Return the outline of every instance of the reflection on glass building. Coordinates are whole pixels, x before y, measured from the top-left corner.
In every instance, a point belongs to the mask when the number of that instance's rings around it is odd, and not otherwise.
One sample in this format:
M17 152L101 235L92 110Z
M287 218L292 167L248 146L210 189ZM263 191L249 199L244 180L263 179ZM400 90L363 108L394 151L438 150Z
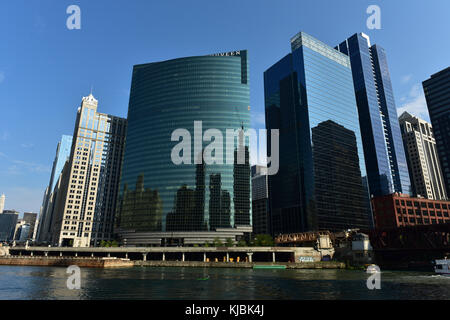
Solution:
M234 197L235 219L235 225L251 225L250 216L251 198L250 191L251 193L250 185L251 173L249 159L249 149L246 145L244 148L242 141L234 152L234 166L233 170L234 188ZM244 156L243 161L239 161L239 153Z
M302 32L291 39L291 52L271 67L264 73L266 120L267 129L280 129L279 147L280 161L278 174L269 176L269 194L270 230L273 235L322 229L339 230L346 228L368 228L371 224L371 216L368 204L367 187L363 184L366 172L351 70L349 58L345 55ZM269 137L267 150L271 150Z
M243 143L247 161L242 164L227 161L226 130L248 129L250 124L249 90L247 52L242 50L232 52L203 56L196 56L134 66L128 112L128 127L116 217L116 231L128 244L149 245L161 245L173 243L191 244L211 241L216 237L224 239L242 234L242 230L250 230L251 203L250 188L250 170L248 162L248 137ZM223 164L201 162L202 154L211 142L201 138L207 129L218 129L222 135L223 157ZM177 129L186 129L190 135L190 150L183 150L183 157L188 156L190 163L173 164L171 157L172 149L182 141L171 141L171 135ZM150 190L157 195L158 211L150 211L151 204L138 210L128 204L127 198L140 190ZM230 146L232 157L238 146L238 140L235 135ZM199 147L193 142L199 134L203 144ZM201 122L201 130L194 130L194 122ZM157 224L155 219L161 219Z
M327 120L318 124L316 127L312 128L312 137L314 168L316 207L320 229L345 229L352 225L366 226L367 222L367 216L360 213L366 211L367 195L362 183L355 132L344 127L331 120Z
M371 46L369 37L362 33L351 36L335 48L350 57L353 78L366 163L370 194L377 196L389 194L394 192L403 193L412 193L407 163L395 104L385 50L376 44Z
M69 159L72 143L72 136L67 135L63 135L57 146L55 160L54 158L49 184L45 191L42 204L40 211L38 229L36 239L39 242L44 242L49 241L50 233L52 208L49 204L53 201L50 200L54 197L53 193L59 177L63 169L65 162Z
M141 174L137 179L135 188L130 190L129 190L127 185L124 186L122 200L119 205L119 209L122 213L120 223L124 228L131 227L137 230L144 230L159 231L161 227L162 211L161 200L157 190L153 190L150 188L144 188L144 178Z

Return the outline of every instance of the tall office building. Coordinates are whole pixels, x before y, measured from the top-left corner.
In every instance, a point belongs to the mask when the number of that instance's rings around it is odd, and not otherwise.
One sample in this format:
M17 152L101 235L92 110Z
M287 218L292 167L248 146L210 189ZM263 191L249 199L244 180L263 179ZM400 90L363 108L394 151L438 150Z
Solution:
M368 228L371 223L371 215L368 209L368 193L363 178L366 174L364 156L350 63L349 57L305 33L301 32L291 39L291 52L267 70L264 74L266 121L267 129L279 129L279 170L277 174L269 176L269 203L271 234L276 235L282 233L301 232L320 229L339 230L350 228ZM271 150L271 142L269 137L267 151Z
M0 213L0 242L2 242L6 241L6 242L14 240L15 231L18 218L18 212L17 212L13 210L4 210L3 213Z
M34 240L35 236L35 233L34 233L37 220L37 213L28 212L24 212L23 217L23 219L28 226L29 226L28 233L28 234L22 236L26 238L26 240Z
M53 214L50 230L52 243L64 246L85 247L98 244L102 240L111 240L120 171L126 128L126 119L121 118L97 112L98 102L91 93L88 97L83 97L81 105L78 109L69 161L64 166L58 184L56 197L52 200Z
M25 224L25 221L22 219L17 219L17 221L14 232L14 236L13 240L19 240L20 238L22 226L26 225Z
M26 223L24 223L20 228L17 240L21 242L25 242L31 240L29 237L31 230L32 230L30 225Z
M263 166L255 165L251 167L252 173L252 219L253 233L254 235L261 234L269 234L269 227L268 220L269 222L268 211L268 181L267 168Z
M399 118L408 165L413 194L417 196L422 196L434 200L445 200L447 197L442 173L437 152L435 140L432 127L428 122L410 114L405 111Z
M436 144L444 179L447 195L450 195L450 67L449 67L433 75L427 80L423 82L423 86L426 100L431 122L433 127Z
M227 161L227 153L234 159L239 140L236 136L229 146L226 142L226 130L248 129L250 125L248 69L247 52L242 50L205 56L196 56L134 66L128 113L128 128L120 187L119 208L117 214L117 232L127 244L142 245L151 245L191 244L211 241L216 237L223 238L242 235L242 230L251 230L250 223L251 218L250 172L248 160L248 138L241 146L243 162ZM182 141L188 145L182 156L188 158L190 164L174 164L171 157L173 148L181 142L171 140L171 136L178 128L186 134ZM213 139L224 150L215 154L224 164L206 163L201 155L207 151ZM205 138L208 131L221 134L223 139ZM192 142L200 134L200 144ZM194 122L201 125L195 129Z
M0 197L0 215L3 212L5 203L5 196L3 193Z
M72 142L72 136L67 135L63 135L61 139L57 145L55 159L54 158L49 184L44 193L43 201L40 210L39 218L40 222L37 233L36 238L38 242L48 241L48 237L47 237L51 223L52 212L49 206L49 202L52 197L54 189L65 163L69 159Z
M345 53L350 59L362 138L370 193L375 196L389 194L395 192L407 194L411 193L411 189L406 157L404 151L398 118L386 56L384 49L377 45L371 45L369 37L363 33L359 33L350 37L336 47L339 51Z

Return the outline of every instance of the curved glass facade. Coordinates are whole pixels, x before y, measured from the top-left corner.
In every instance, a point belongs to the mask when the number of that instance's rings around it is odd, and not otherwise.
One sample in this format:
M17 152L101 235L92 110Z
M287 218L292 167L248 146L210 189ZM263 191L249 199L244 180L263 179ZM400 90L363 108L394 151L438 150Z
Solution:
M226 163L226 129L248 129L250 124L250 111L247 54L246 50L229 53L183 58L134 66L128 113L128 127L120 186L119 205L116 217L117 231L153 232L194 231L212 231L218 228L230 228L236 225L250 225L251 208L250 183L250 170L248 162L248 138L245 143L246 164ZM200 154L195 155L194 137L198 132L193 130L196 121L201 121L202 133L209 129L218 129L223 135L223 164L195 163L194 157L200 158ZM190 164L174 164L171 157L172 149L182 141L171 141L172 133L177 129L186 129L190 134ZM200 150L207 148L211 141L204 141ZM237 139L233 139L232 152L237 148ZM186 157L187 148L181 154Z

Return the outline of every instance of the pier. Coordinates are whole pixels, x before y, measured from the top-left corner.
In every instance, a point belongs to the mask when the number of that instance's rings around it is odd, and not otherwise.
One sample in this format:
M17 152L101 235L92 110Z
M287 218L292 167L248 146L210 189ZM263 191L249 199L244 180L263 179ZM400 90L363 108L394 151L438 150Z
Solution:
M91 261L94 267L103 263L106 267L110 265L125 266L171 266L194 267L232 267L251 268L256 265L284 265L288 268L345 268L343 264L333 261L321 261L323 256L332 253L328 251L317 250L311 247L88 247L84 248L62 247L48 247L17 246L8 248L9 255L0 256L0 264L41 265L65 265L70 263L79 265L78 261L87 267Z
M28 256L8 256L0 256L0 265L29 266L52 266L67 267L72 265L76 265L80 267L97 268L106 268L129 267L135 266L133 262L127 259L113 258L94 258L86 257L82 258L78 257L62 257Z

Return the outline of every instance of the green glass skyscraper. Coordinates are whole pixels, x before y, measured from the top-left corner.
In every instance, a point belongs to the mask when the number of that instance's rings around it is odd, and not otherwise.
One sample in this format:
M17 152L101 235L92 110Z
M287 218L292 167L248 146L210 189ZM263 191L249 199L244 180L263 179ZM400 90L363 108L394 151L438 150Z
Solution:
M160 245L200 243L217 236L223 238L226 232L236 232L243 226L249 227L251 214L250 175L248 160L248 138L245 142L246 164L226 163L225 138L227 129L249 129L250 117L247 51L243 50L205 56L196 56L134 66L128 112L128 127L119 194L119 206L116 216L116 231L126 243ZM223 135L223 164L207 164L202 160L201 153L210 142L204 136L202 146L196 147L194 141L197 134L203 135L208 129L216 129ZM172 151L178 142L170 139L176 129L186 130L191 136L189 155L190 163L175 164L171 157ZM201 124L200 133L194 123ZM237 148L237 138L232 147Z

